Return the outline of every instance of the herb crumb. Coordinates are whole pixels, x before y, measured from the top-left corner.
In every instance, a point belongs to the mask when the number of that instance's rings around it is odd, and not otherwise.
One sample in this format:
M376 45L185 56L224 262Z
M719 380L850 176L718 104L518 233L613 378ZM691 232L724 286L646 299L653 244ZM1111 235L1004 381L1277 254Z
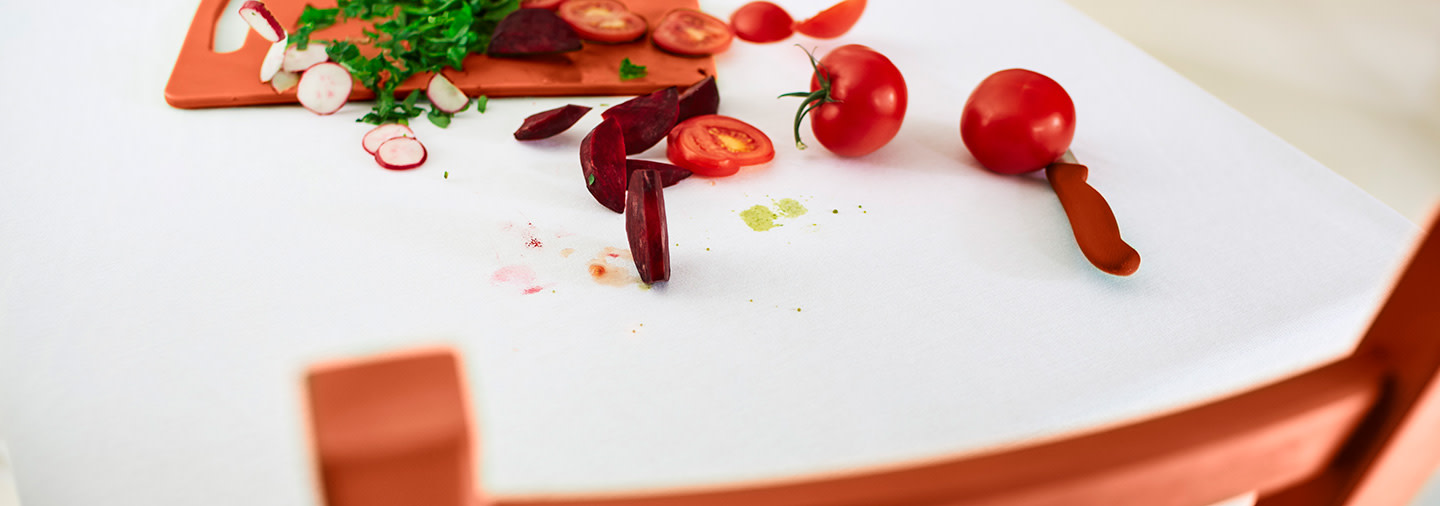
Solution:
M621 63L619 69L619 76L622 81L643 78L647 76L648 71L646 66L633 64L629 58L625 58Z

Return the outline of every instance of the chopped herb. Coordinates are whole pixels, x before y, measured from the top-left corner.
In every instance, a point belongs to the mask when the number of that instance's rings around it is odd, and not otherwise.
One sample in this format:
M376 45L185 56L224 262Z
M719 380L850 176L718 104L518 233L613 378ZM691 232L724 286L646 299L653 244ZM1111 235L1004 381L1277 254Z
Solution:
M365 87L376 93L375 106L359 121L374 124L402 122L426 112L409 97L397 104L395 94L398 85L414 75L438 71L445 67L461 70L466 56L485 52L497 23L519 7L519 0L338 0L337 8L330 9L306 7L291 38L299 48L304 48L313 32L345 20L371 21L371 25L362 29L356 41L380 50L376 56L366 58L350 40L327 40L327 53L332 60L345 67ZM448 125L451 114L436 111L432 108L427 117L438 126Z
M475 102L477 111L482 114L486 112L486 109L488 105L488 96L484 95L475 98L474 102Z
M336 8L326 9L320 9L306 4L298 21L299 28L288 37L297 48L302 50L308 48L309 36L313 31L323 29L335 24L337 15L340 9Z
M445 171L443 175L444 178L447 179L448 179L448 171Z
M594 184L596 180L596 176L593 174L591 174L587 176L587 186L592 185Z
M619 75L621 80L628 80L646 77L648 71L646 66L633 64L629 58L625 58L621 63L619 70Z
M454 115L432 107L433 108L428 112L427 117L431 123L441 128L445 128L449 126Z

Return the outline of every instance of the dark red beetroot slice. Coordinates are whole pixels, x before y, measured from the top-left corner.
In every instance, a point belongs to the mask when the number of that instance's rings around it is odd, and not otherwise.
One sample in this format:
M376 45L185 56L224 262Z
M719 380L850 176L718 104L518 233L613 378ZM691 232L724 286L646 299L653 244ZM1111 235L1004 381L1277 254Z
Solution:
M675 185L680 181L691 176L692 172L683 168L667 163L636 159L626 159L627 178L632 177L635 172L641 170L654 170L660 173L663 187L669 187Z
M678 95L678 114L676 124L692 117L713 114L717 114L720 98L714 76L710 76L692 85Z
M670 275L668 247L668 233L664 205L662 177L658 171L651 169L636 170L630 175L625 208L626 228L632 255L641 280L647 284L668 280Z
M591 110L588 106L570 104L562 107L541 112L527 117L521 127L515 131L514 136L517 140L536 140L551 137L565 131Z
M611 108L602 113L603 118L617 119L623 131L626 154L636 154L644 151L665 138L671 128L675 125L678 112L678 92L673 86L650 94L634 98Z
M527 8L516 10L498 23L487 51L490 56L520 56L559 53L580 50L582 46L581 40L571 27L551 10L540 8Z
M618 120L606 118L581 141L580 156L582 171L589 191L598 202L616 213L623 213L625 208L626 162L623 135Z

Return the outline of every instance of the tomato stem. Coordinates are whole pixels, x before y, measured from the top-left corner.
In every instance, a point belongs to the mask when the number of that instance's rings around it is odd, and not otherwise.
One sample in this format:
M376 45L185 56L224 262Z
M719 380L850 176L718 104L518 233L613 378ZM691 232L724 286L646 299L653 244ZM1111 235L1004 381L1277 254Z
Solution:
M836 103L841 102L830 96L832 85L823 67L815 58L813 52L797 44L806 54L811 63L815 78L819 84L819 88L811 92L795 92L783 94L776 98L793 97L804 97L795 117L794 126L794 139L798 150L804 150L808 147L801 141L800 128L803 118L815 109L827 103Z

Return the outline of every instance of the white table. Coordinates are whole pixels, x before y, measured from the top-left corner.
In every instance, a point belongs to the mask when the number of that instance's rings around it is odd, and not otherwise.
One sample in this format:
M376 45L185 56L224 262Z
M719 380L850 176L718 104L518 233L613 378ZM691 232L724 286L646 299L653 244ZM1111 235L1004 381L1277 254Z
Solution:
M1406 220L1058 1L874 3L855 30L838 42L796 39L823 52L844 42L864 43L889 55L907 77L912 109L893 144L862 160L839 160L818 147L798 153L787 142L794 103L773 96L805 86L810 72L798 48L740 43L718 59L723 113L749 121L771 135L780 151L772 165L723 180L688 180L667 191L674 276L663 288L592 283L585 263L608 247L625 247L623 220L590 200L576 166L578 141L599 119L594 113L556 139L521 145L508 136L524 116L565 103L615 104L618 97L494 100L485 116L466 113L447 130L416 126L432 157L423 168L401 174L378 169L359 148L361 103L319 118L293 107L182 111L164 105L162 90L194 6L151 1L85 6L40 2L13 6L1 25L0 68L22 70L0 84L10 100L0 181L0 439L7 440L24 504L206 505L313 504L316 500L301 414L301 372L318 360L439 343L464 351L478 411L484 486L501 494L563 493L731 483L890 465L1003 446L1176 409L1294 372L1343 354L1354 343L1416 231ZM995 176L978 168L959 142L958 117L965 96L986 74L1008 67L1026 67L1057 78L1075 98L1080 119L1074 149L1116 211L1124 235L1145 259L1136 276L1114 279L1096 271L1077 253L1059 204L1042 180ZM763 234L747 228L735 212L780 198L798 198L811 212ZM529 268L545 290L529 295L493 275L512 265ZM784 4L799 17L823 8L829 0L797 0ZM743 1L705 1L703 7L724 17ZM55 39L57 22L87 38Z

